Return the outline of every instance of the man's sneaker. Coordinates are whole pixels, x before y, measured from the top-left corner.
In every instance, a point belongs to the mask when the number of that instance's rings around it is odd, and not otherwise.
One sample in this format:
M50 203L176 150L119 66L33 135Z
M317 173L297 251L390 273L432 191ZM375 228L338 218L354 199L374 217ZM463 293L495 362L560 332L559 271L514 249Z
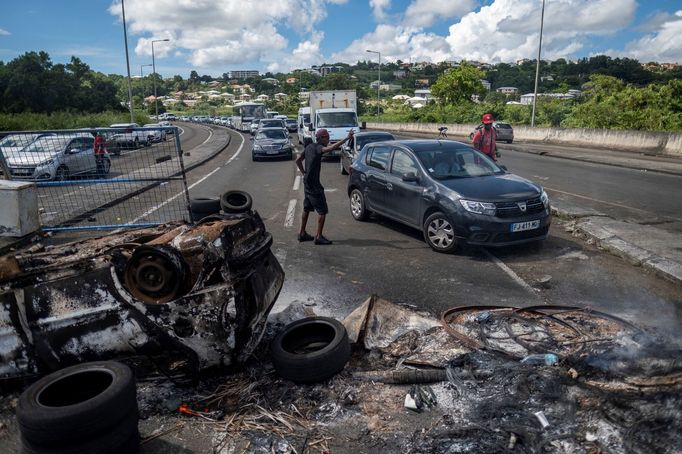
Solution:
M314 237L306 232L305 231L303 235L298 234L298 241L301 242L310 241L314 240Z
M333 243L325 237L323 236L319 236L321 237L315 239L314 244L319 245L330 245Z

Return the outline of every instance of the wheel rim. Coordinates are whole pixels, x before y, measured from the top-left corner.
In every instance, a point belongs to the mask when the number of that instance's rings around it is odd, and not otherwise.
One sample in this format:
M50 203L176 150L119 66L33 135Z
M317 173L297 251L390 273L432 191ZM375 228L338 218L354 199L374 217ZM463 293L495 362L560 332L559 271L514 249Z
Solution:
M363 207L362 206L362 198L360 194L355 190L351 195L351 199L350 203L352 215L356 218L359 218L362 212Z
M431 243L439 249L444 249L450 246L455 241L453 227L445 218L436 218L427 226L427 235Z

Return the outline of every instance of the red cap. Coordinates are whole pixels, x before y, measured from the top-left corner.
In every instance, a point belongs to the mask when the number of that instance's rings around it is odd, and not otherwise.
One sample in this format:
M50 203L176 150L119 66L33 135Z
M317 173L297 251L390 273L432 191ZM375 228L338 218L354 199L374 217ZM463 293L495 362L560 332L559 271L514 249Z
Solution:
M482 116L482 123L485 124L490 124L494 122L494 119L492 115L493 114L487 113Z

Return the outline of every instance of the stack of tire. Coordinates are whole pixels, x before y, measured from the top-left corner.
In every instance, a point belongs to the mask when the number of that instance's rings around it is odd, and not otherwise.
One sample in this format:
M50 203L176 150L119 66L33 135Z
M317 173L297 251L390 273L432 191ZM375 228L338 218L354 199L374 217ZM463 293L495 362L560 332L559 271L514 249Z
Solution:
M135 453L139 452L138 410L134 376L130 368L122 363L111 361L102 361L81 364L63 369L44 377L33 384L20 396L16 413L22 445L22 452L26 454L82 454Z
M252 197L246 192L239 190L231 190L226 192L219 198L194 198L190 200L190 205L192 217L192 222L198 222L204 218L222 213L227 214L235 214L244 213L250 211L252 207Z

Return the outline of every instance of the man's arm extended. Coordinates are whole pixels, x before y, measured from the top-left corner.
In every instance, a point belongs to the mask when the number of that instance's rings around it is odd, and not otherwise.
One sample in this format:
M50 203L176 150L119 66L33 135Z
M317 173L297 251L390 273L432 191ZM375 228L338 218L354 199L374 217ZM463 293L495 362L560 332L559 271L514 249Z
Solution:
M321 150L321 153L324 154L334 151L340 148L346 142L353 138L353 131L351 130L345 138L332 144L325 147Z

